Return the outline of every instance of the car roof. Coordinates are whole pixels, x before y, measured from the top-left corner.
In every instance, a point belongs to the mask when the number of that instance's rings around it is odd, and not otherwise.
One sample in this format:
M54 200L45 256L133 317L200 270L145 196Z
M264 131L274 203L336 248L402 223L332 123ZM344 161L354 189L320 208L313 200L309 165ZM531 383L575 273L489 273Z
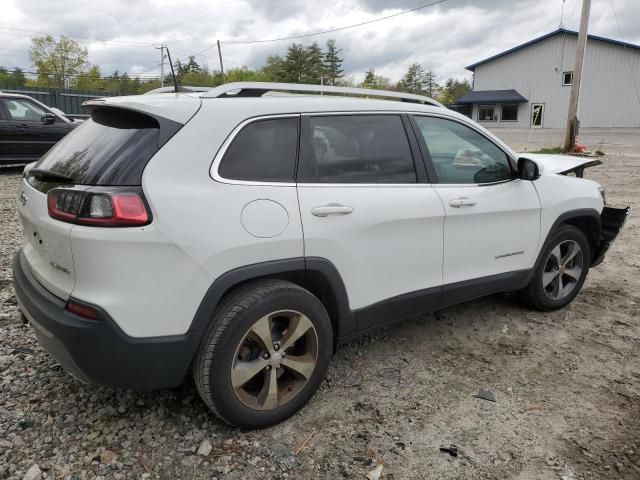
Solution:
M21 98L31 99L33 98L27 95L16 93L6 92L0 91L0 97L4 97Z

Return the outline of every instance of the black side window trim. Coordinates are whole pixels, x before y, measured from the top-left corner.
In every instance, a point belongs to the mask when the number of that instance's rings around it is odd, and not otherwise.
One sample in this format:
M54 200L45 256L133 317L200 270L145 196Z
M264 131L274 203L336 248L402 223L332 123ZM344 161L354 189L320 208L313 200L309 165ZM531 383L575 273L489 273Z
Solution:
M495 182L478 184L469 183L467 184L452 184L455 185L478 186L490 186L512 181L517 179L517 168L515 159L507 152L490 138L486 136L480 131L465 123L451 117L427 114L417 114L413 113L409 115L411 124L426 166L428 172L433 184L441 184L432 161L430 153L423 135L421 133L415 117L425 117L438 118L454 122L471 129L491 143L499 150L503 153L508 160L512 175L512 177L508 179ZM451 185L448 183L441 183L444 185Z
M407 140L411 154L417 182L411 183L388 184L382 183L375 185L412 185L429 183L429 178L425 169L424 164L415 133L410 126L409 114L395 111L384 112L351 111L349 112L325 112L301 113L299 144L299 151L298 160L296 168L296 184L312 184L323 185L323 183L310 181L300 178L299 173L299 165L310 162L311 149L310 132L311 132L310 121L312 117L356 116L384 115L389 116L396 116L400 117ZM354 185L365 185L369 183L340 183L341 186Z

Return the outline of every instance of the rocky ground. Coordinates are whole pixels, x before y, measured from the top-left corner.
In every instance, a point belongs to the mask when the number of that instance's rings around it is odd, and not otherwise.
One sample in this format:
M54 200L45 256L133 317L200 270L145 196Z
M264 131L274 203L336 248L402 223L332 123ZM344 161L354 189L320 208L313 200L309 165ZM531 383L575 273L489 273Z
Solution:
M206 410L190 380L180 389L146 393L115 390L82 384L69 376L37 345L31 326L21 324L12 287L10 263L21 242L21 226L15 209L20 175L17 171L0 173L0 478L147 478L178 479L361 478L375 470L384 479L565 479L640 478L640 223L635 212L603 265L591 272L582 293L567 309L552 313L534 312L520 306L512 296L497 295L406 322L398 327L341 348L334 357L327 380L312 402L289 421L262 431L239 431L225 426ZM606 186L610 203L640 205L640 154L606 156L605 165L587 172ZM495 402L474 397L482 387L494 393Z

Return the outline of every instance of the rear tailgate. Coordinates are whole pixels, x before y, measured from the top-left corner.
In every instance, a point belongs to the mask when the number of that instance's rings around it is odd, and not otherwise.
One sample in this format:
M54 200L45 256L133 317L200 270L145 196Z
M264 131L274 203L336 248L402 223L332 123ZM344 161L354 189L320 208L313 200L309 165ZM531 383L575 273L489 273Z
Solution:
M143 171L147 163L155 154L184 124L181 120L190 118L200 107L200 99L170 97L166 95L156 99L152 95L150 101L140 102L140 97L122 97L96 103L92 108L92 116L59 142L35 164L26 167L20 194L19 211L23 222L24 236L23 251L32 275L48 290L59 298L68 299L74 289L76 280L72 250L71 231L77 225L72 214L70 220L52 218L48 206L48 193L61 186L82 192L106 187L139 188ZM96 239L95 251L99 252L100 237ZM157 115L163 108L169 118ZM81 259L86 263L92 264L92 257ZM55 199L52 203L58 208Z
M47 206L47 195L31 186L27 181L23 180L20 193L19 212L22 219L24 239L23 251L32 273L37 280L48 290L58 297L66 300L74 288L75 279L70 239L70 232L74 225L69 223L61 222L49 217Z

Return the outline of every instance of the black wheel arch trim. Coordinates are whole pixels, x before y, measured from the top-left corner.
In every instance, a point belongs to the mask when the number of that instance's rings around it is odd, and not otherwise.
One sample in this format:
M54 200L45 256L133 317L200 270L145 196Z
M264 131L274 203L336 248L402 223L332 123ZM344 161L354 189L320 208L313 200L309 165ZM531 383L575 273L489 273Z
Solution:
M590 239L587 234L587 232L585 232L590 243L591 249L592 247L590 265L593 261L595 252L599 245L601 228L601 214L595 209L589 208L566 211L558 216L550 228L544 242L541 247L535 264L531 272L531 276L535 272L542 260L542 254L548 247L553 237L561 225L566 224L570 220L582 218L588 218L594 220L596 225L596 232L594 232L594 239Z
M244 283L255 279L272 277L290 280L309 290L321 299L326 304L326 298L321 298L326 294L330 295L333 305L326 305L330 317L335 330L335 337L345 336L356 330L355 314L350 310L347 293L343 280L334 264L326 259L318 257L296 257L287 259L268 261L236 268L221 275L214 281L205 294L197 310L190 328L189 332L201 332L207 328L213 313L226 293ZM327 292L322 290L326 288L331 289Z

